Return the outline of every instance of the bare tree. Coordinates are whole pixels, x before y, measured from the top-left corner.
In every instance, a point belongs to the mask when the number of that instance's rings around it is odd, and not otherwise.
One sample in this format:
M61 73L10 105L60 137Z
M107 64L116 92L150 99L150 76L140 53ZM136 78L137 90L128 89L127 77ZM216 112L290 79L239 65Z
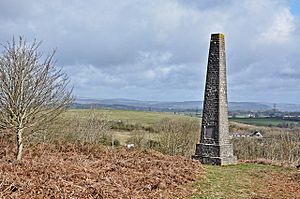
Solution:
M41 42L35 41L29 44L24 38L20 37L18 41L7 42L6 44L2 45L4 49L2 54L0 57L0 129L8 129L12 131L16 134L17 148L17 160L21 160L23 147L23 133L25 129L32 128L50 121L64 111L66 106L72 102L72 89L68 89L68 85L69 81L67 76L61 70L56 68L53 59L55 51L47 56L44 56L39 50Z

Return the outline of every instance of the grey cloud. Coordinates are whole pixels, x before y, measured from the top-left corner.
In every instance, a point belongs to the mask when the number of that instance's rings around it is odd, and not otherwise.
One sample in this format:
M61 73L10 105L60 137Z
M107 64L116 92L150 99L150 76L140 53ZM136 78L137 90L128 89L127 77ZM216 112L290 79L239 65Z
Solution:
M23 35L30 39L36 38L44 41L42 46L46 52L57 47L58 51L57 56L58 64L63 66L71 78L77 96L101 98L120 97L155 100L198 100L202 98L209 43L210 32L225 32L226 41L229 88L229 97L230 101L266 100L266 90L271 100L297 102L299 95L289 88L295 84L299 85L300 81L298 77L299 71L299 18L291 14L287 0L243 0L239 1L231 0L206 0L202 1L182 0L156 0L150 1L142 0L122 0L110 1L106 0L74 1L69 0L65 1L54 0L50 1L41 1L29 0L25 1L3 0L0 4L0 39L2 43L14 36ZM290 99L278 98L278 92L289 93Z

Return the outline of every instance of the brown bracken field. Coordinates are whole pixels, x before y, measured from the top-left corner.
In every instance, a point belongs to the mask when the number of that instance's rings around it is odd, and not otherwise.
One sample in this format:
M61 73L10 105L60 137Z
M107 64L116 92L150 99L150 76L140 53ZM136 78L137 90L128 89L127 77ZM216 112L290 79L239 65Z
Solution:
M98 145L81 145L67 144L63 145L39 144L26 150L24 158L21 162L16 162L12 153L11 147L5 146L1 146L0 172L0 198L109 198L184 198L194 193L197 189L192 189L189 185L199 177L203 175L203 170L199 163L179 156L170 156L149 150L128 150L124 148L114 149L105 148Z

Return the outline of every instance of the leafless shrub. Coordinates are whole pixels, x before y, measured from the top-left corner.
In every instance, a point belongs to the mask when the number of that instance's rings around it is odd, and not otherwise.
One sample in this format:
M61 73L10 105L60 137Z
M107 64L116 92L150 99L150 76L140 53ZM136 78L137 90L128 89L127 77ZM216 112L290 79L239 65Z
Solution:
M67 117L63 115L54 123L48 126L48 128L36 134L35 141L37 142L56 143L61 141L74 143L78 142L85 143L90 143L97 144L101 143L106 145L110 145L112 141L112 136L110 132L111 124L109 121L109 118L107 114L103 113L100 114L93 110L91 110L89 115L84 117L79 113L78 114L70 115Z
M146 137L146 133L148 132L141 130L135 130L131 132L131 137L127 140L127 144L128 143L134 144L134 146L140 148L145 147Z
M245 138L233 139L234 148L235 152L239 159L248 159L252 160L261 159L265 159L270 160L274 162L278 162L287 163L293 165L300 164L300 133L286 133L288 132L277 135L274 135L260 139L250 138Z
M109 126L108 118L106 114L102 114L100 117L93 112L91 112L90 116L84 120L77 119L81 122L76 123L75 130L76 134L78 135L80 140L91 143L104 143L108 142L108 138L109 134L108 130L110 129L110 124Z
M164 119L158 123L155 127L156 131L160 133L159 139L160 147L160 151L166 154L175 155L181 155L189 157L195 152L195 147L197 142L199 138L199 121L187 118L179 118L171 119L167 118L169 119Z
M25 129L32 128L51 121L64 111L65 107L72 101L71 90L68 90L68 78L62 71L56 68L53 62L53 58L55 51L51 54L47 56L42 61L43 55L39 50L39 48L41 43L36 41L30 44L24 38L20 37L18 41L7 42L6 44L2 45L4 50L0 58L0 129L8 129L15 133L17 140L17 160L21 160L23 147L24 143L23 138L23 133Z

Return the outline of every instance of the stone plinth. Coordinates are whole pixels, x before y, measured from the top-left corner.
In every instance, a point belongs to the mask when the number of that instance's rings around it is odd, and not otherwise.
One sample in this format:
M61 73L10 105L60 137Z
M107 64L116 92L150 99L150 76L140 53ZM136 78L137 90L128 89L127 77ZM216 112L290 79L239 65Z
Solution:
M201 161L201 163L223 165L236 163L236 158L233 154L233 147L229 139L228 110L227 91L226 68L226 62L225 47L224 34L212 34L211 36L207 70L205 91L203 112L200 144L197 143L195 155L192 157Z

